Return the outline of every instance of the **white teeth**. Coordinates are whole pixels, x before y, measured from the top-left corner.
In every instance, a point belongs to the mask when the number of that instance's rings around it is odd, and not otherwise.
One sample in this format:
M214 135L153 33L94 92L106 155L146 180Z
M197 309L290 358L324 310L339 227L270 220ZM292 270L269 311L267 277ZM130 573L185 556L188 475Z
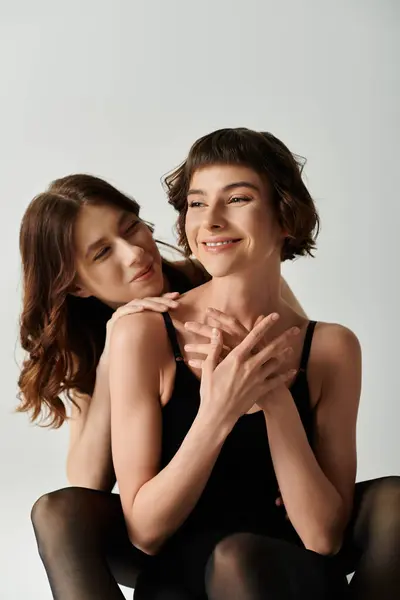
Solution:
M227 241L219 242L213 242L207 243L206 241L205 245L208 247L213 247L225 245L234 242L234 240L225 240Z

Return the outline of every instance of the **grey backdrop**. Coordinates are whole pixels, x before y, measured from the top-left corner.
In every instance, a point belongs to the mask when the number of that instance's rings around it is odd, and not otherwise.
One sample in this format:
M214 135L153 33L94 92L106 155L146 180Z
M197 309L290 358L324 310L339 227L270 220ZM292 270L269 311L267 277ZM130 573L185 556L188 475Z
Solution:
M17 341L21 292L18 247L18 225L28 201L52 179L78 170L101 175L133 195L144 205L143 216L156 223L158 236L173 242L174 214L165 201L159 182L160 176L178 163L196 137L219 127L243 125L272 131L295 151L307 157L306 177L323 219L317 257L283 267L288 280L312 318L337 321L353 328L360 338L364 355L363 391L359 422L359 479L400 472L398 364L399 318L398 244L399 104L399 3L395 0L291 0L249 0L235 4L232 0L175 0L163 1L71 0L67 2L0 0L0 196L2 211L1 232L1 346L2 396L0 426L1 463L0 528L0 598L44 600L51 597L36 549L29 521L30 508L37 496L66 484L65 464L68 430L47 431L29 425L25 415L13 415L20 354Z

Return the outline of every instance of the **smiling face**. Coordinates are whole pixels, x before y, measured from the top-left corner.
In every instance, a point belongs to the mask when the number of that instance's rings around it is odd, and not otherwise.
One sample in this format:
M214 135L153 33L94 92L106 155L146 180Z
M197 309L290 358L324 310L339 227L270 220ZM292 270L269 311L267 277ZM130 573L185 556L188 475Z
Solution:
M216 165L201 168L195 171L190 182L187 198L188 205L185 224L186 234L191 251L213 277L221 277L236 273L251 266L265 265L266 261L270 259L280 261L281 249L284 237L274 214L270 200L270 191L267 181L250 168L238 165Z
M161 257L149 228L135 214L104 204L99 205L86 205L80 210L75 227L76 268L77 272L77 295L83 297L94 296L110 306L115 308L137 298L161 295L163 287L163 279Z

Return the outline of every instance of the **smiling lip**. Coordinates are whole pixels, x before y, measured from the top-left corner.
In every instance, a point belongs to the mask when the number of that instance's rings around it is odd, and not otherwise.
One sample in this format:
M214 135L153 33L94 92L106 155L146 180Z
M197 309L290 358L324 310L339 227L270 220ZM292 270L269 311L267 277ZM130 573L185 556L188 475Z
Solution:
M205 250L212 253L218 253L230 249L242 240L236 238L218 237L210 238L205 240L201 242Z
M150 278L153 274L154 273L153 268L153 264L151 263L150 265L141 271L136 275L132 278L130 282L133 282L144 281Z

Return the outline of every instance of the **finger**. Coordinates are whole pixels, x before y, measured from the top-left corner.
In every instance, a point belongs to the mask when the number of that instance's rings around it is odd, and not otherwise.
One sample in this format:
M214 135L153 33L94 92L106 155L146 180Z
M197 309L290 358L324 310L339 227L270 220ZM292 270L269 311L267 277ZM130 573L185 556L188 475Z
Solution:
M204 337L211 339L212 335L212 327L206 324L202 324L194 321L187 321L184 325L185 329L192 332Z
M198 359L192 359L188 361L188 364L192 367L198 369L202 369L204 362L204 360Z
M282 351L289 347L291 342L295 336L299 335L300 329L297 327L293 327L283 333L252 357L252 361L254 366L265 364L269 359L278 357Z
M287 347L282 351L262 365L262 377L269 377L272 373L277 373L279 369L280 371L282 366L289 358L293 353L293 347Z
M172 308L176 308L180 304L177 300L167 297L164 296L160 297L151 297L139 299L136 299L130 302L121 308L126 308L134 306L140 306L146 303L161 304Z
M150 301L154 303L160 304L164 304L169 306L175 308L179 305L179 301L175 300L174 298L170 298L163 296L161 297L157 297L145 298L140 301L140 303L143 302Z
M164 297L175 299L179 297L180 297L181 294L178 292L169 292L162 295L163 298L166 298Z
M204 362L203 367L203 373L210 373L215 370L215 369L218 364L223 345L222 342L222 335L220 331L216 328L214 328L212 334L209 352Z
M241 358L246 359L250 355L252 350L256 347L266 333L276 322L279 319L279 315L277 313L273 313L265 317L256 325L253 328L246 336L244 340L232 351Z
M201 324L197 322L185 322L185 329L203 337L207 338L211 341L212 335L213 327L206 324ZM223 348L229 352L237 344L230 345L232 344L224 344ZM222 333L227 333L221 327L220 329ZM224 341L226 336L223 336Z
M186 344L184 347L185 352L197 354L202 354L208 356L209 353L211 349L211 344L209 343L207 344Z
M227 315L221 311L217 309L211 307L207 309L207 314L215 321L219 324L219 328L221 328L226 332L234 336L239 336L241 340L242 338L248 334L248 331L239 320L233 317Z
M266 379L264 383L264 392L269 393L275 390L278 386L284 385L293 378L296 372L294 369L293 369L283 374L278 374L273 376Z
M150 310L159 312L163 312L167 310L176 308L180 304L173 300L161 298L157 299L149 299L145 298L140 301L140 305L146 310Z

